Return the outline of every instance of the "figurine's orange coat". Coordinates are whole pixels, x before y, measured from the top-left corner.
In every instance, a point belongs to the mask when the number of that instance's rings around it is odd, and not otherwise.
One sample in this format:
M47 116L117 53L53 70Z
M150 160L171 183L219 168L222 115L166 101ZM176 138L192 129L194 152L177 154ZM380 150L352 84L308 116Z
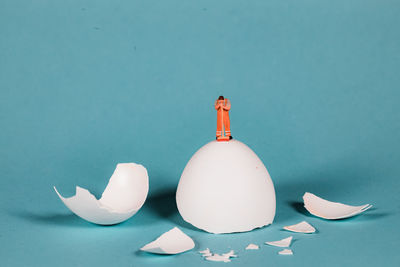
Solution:
M217 129L216 134L217 138L222 137L223 133L223 128L222 128L224 125L225 134L227 137L231 136L230 126L229 111L231 107L230 101L227 99L223 99L225 100L217 100L215 103L215 108L217 111Z

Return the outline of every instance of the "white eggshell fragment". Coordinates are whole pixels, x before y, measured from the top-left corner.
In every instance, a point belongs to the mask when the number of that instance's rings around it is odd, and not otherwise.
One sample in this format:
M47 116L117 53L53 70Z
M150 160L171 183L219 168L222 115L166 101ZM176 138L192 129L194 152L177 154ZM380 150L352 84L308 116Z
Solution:
M303 221L299 223L294 225L288 226L282 228L288 231L300 233L313 233L317 230L315 228L305 221Z
M358 206L351 206L336 202L332 202L321 198L311 193L306 192L303 197L304 203L304 207L312 214L319 217L326 219L341 219L351 217L361 213L367 210L373 206L369 204Z
M244 249L249 250L258 250L259 248L259 246L255 244L251 244L253 243L250 244Z
M209 261L222 262L231 262L230 258L222 255L217 254L214 254L212 255L204 258Z
M278 252L278 254L283 255L293 255L293 253L291 249L283 249L283 250Z
M92 223L103 225L110 225L122 222L133 216L142 206L146 199L149 187L149 184L147 171L142 165L133 163L123 163L118 164L101 198L98 200L87 190L77 186L75 196L64 199L54 186L56 192L65 205L73 212L80 217Z
M275 215L276 202L274 186L267 170L262 162L250 148L238 140L231 140L226 142L213 141L205 145L194 154L187 164L183 172L177 189L176 198L178 209L183 219L198 228L211 233L228 233L249 231L272 223Z
M212 256L212 254L209 248L206 249L198 252L204 257Z
M205 256L203 253L203 257L205 257L205 259L209 261L224 262L231 262L230 258L232 258L237 257L237 256L233 250L232 250L227 253L221 254L223 255L215 253L216 254L214 254L209 251L207 251L211 253L211 255Z
M193 240L178 228L174 226L174 228L163 234L154 241L148 244L141 248L142 251L158 254L177 254L193 249L195 245Z
M266 242L264 243L272 246L281 247L289 247L293 238L293 236L291 236L289 237L281 240L275 241Z
M235 250L230 250L229 252L221 254L225 257L229 257L228 258L234 257L238 257L237 256L234 251Z

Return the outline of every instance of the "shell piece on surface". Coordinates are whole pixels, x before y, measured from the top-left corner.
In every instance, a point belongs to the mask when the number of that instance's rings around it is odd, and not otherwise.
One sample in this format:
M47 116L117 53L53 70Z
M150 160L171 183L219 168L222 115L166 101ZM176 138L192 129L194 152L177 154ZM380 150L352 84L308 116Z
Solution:
M280 251L279 250L278 254L283 255L293 255L293 253L291 249L284 249Z
M291 236L289 237L281 240L275 241L266 242L264 243L272 246L281 247L289 247L293 238L293 236Z
M98 200L86 189L76 186L76 195L68 198L63 197L54 186L54 189L59 197L70 210L80 217L92 223L103 225L110 225L122 222L130 218L141 208L145 201L147 196L149 185L147 170L142 165L133 163L122 163L118 164L101 198Z
M303 197L304 203L304 207L312 214L318 217L331 220L338 219L342 219L354 216L363 212L367 210L373 206L369 204L358 206L352 206L336 202L332 202L321 198L311 193L306 192Z
M299 223L294 225L288 226L282 228L288 231L300 233L313 233L317 230L314 227L305 221L303 221Z
M249 250L258 250L259 248L259 246L255 244L250 244L244 249Z
M229 252L222 254L223 256L231 258L232 257L237 257L237 256L234 251L235 250L230 250Z
M206 250L199 251L200 255L201 253L203 257L213 256L212 255L212 254L209 248L204 249Z
M276 202L274 186L266 168L257 155L247 146L243 143L234 139L226 142L212 141L200 148L192 157L187 164L181 176L177 190L176 199L178 209L183 219L198 228L211 233L224 233L245 232L271 224L275 215Z
M207 256L206 257L204 253L203 256L205 259L209 261L224 262L231 262L231 259L229 258L237 257L237 256L233 250L232 250L228 252L223 254L216 254L211 253L211 255ZM208 252L210 252L209 249Z
M231 262L230 258L222 255L217 254L213 254L213 255L206 257L205 259L209 261L224 262Z
M159 254L177 254L193 249L195 245L193 240L178 228L174 226L174 228L163 234L154 241L144 246L140 250L152 253Z

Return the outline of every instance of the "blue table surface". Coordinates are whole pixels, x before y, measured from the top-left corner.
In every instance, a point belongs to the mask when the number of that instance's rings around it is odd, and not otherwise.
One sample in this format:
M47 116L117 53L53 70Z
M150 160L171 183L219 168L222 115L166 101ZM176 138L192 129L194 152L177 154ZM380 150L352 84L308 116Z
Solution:
M360 0L182 1L59 1L41 0L35 1L1 0L0 8L0 266L153 266L157 264L176 266L236 265L241 266L400 266L400 203L400 107L400 2L393 0ZM233 136L251 147L266 165L274 182L277 195L277 213L273 225L246 233L215 235L198 230L183 221L176 209L175 192L183 168L194 152L215 137L216 116L213 102L222 93L232 101L231 122ZM74 215L63 205L53 190L54 184L64 196L73 196L76 185L89 189L99 198L118 162L135 162L143 164L149 171L150 189L146 204L133 218L117 226L104 227L90 224ZM373 204L373 208L359 216L341 221L326 221L310 215L302 207L302 196L307 190L327 199L354 205ZM195 240L196 249L180 255L160 256L138 252L139 248L176 225ZM279 249L263 245L265 241L277 240L289 236L281 227L306 220L318 229L318 233L310 235L294 234L293 256L276 255ZM215 263L204 261L197 251L207 247L218 254L233 249L240 255L229 263ZM259 244L260 251L244 251L249 242Z

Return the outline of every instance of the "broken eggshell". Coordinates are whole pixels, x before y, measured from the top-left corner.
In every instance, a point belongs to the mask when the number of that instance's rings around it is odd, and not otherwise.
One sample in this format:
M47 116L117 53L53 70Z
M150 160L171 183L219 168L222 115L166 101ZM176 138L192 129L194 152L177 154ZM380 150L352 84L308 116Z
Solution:
M204 249L206 250L199 251L200 255L201 253L203 257L213 256L212 255L212 254L209 248Z
M290 236L281 240L275 241L265 242L265 244L272 245L270 246L283 247L290 247L293 237L294 236Z
M201 255L208 261L225 262L231 262L231 259L229 258L233 258L237 257L237 256L233 250L231 250L228 252L223 254L211 253L208 248L207 255L205 254Z
M159 254L177 254L193 249L195 246L194 241L177 227L174 228L163 234L154 241L144 246L140 250L152 253Z
M259 248L259 246L255 244L252 243L250 244L244 249L249 250L258 250Z
M332 202L321 198L311 193L306 192L303 197L304 203L304 207L312 214L318 217L331 220L338 219L342 219L354 216L363 212L367 210L373 206L369 204L358 206L351 206L336 202Z
M293 253L291 249L284 249L280 251L277 253L280 255L293 255Z
M200 148L192 157L187 164L181 176L177 190L176 199L178 209L183 219L198 228L211 233L229 233L250 231L271 224L274 220L276 204L274 186L267 170L263 163L251 149L243 143L234 139L226 142L212 141Z
M316 229L311 225L307 222L305 221L303 221L297 224L288 226L285 226L282 228L288 231L300 233L312 233L316 232Z
M142 206L146 199L149 187L148 175L146 168L139 164L131 163L120 163L117 166L107 186L99 200L86 189L77 186L75 197L64 198L54 186L54 189L65 205L73 212L80 217L92 223L103 225L110 225L122 222L133 216Z

